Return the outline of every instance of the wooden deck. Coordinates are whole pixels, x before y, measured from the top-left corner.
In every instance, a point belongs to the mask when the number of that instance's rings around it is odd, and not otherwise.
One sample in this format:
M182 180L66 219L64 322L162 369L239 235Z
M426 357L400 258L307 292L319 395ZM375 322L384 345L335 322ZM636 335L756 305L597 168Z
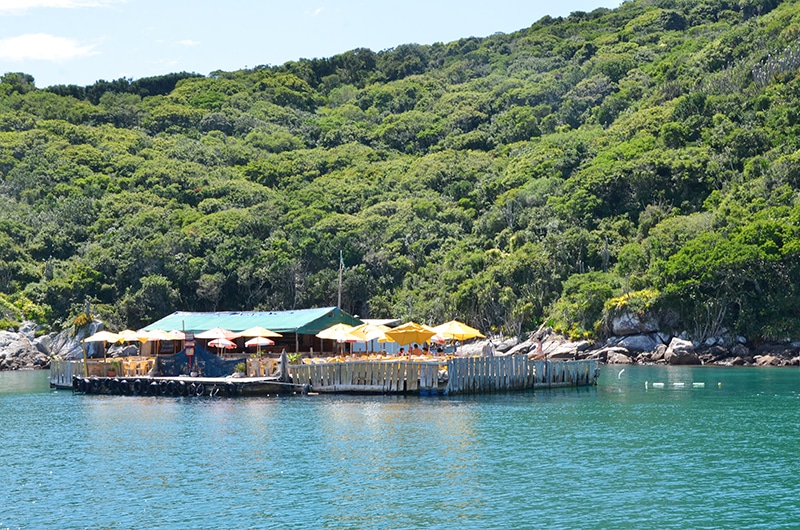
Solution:
M122 374L109 377L107 363L90 361L88 366L82 361L52 361L50 372L50 385L59 388L71 388L77 392L106 394L191 396L212 395L258 395L287 392L390 394L452 395L486 393L575 386L588 386L597 384L598 365L596 360L566 361L531 360L524 356L459 358L437 361L355 361L294 365L288 366L292 383L282 382L275 377L260 375L270 371L248 366L248 377L224 377L218 378L181 376L159 377L141 373L140 362L133 368L126 366Z

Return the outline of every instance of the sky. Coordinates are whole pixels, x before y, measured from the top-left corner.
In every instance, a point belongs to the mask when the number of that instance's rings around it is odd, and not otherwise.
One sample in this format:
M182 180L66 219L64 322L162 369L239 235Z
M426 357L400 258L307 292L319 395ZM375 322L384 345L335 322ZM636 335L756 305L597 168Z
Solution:
M622 0L562 0L558 2L535 0L237 0L0 0L0 73L23 72L32 75L38 88L62 84L89 85L101 79L139 78L186 71L206 75L217 70L230 71L262 65L277 65L302 58L323 58L361 47L379 51L408 43L429 44L454 41L466 37L485 37L498 32L509 33L528 27L544 16L566 16L575 11L591 11L599 7L615 8Z

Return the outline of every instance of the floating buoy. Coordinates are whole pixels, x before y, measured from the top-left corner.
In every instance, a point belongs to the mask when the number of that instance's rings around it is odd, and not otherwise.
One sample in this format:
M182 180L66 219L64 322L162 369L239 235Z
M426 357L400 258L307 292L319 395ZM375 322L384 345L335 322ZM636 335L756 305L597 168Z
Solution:
M722 385L722 383L720 382L718 382L718 387L721 387Z
M654 388L664 388L664 386L665 386L663 382L654 382L653 385Z
M620 379L622 374L625 370L624 368L618 372L618 379Z
M678 388L683 388L685 385L685 383L681 382L674 382L673 385L673 387Z
M703 382L693 382L692 385L695 388L703 388L705 387L705 383Z
M645 388L647 391L648 387L648 381L645 381Z

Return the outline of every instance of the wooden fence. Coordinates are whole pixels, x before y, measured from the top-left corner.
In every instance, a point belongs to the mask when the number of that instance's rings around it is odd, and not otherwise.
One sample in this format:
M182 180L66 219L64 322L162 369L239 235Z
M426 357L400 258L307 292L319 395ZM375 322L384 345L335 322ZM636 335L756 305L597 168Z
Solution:
M552 387L592 385L596 383L597 365L594 360L572 361L532 361L525 356L457 358L449 360L440 381L440 363L403 361L326 363L289 366L294 384L309 385L313 391L322 392L409 393L433 391L449 394L479 393Z
M384 362L353 362L294 365L289 367L293 383L311 386L315 392L354 392L377 393L398 393L437 390L439 385L439 362L386 361Z
M595 384L597 376L597 365L595 360L563 361L530 360L525 356L508 356L504 357L486 357L456 358L448 361L448 373L449 377L445 393L450 394L478 393L569 386L586 386Z

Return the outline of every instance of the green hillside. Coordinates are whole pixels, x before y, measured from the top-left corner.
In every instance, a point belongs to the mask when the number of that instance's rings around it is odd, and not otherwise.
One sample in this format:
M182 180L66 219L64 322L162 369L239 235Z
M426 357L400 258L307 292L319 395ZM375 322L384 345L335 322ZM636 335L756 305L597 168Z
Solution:
M756 341L800 337L800 144L800 6L792 0L635 0L615 8L542 19L517 32L429 46L408 44L378 53L363 48L332 57L202 76L182 73L153 78L38 88L29 74L6 73L0 86L0 314L7 325L26 317L59 328L81 312L87 299L112 327L136 327L176 310L286 309L336 304L340 250L345 265L342 309L367 318L393 316L435 323L456 317L482 328L514 334L548 323L575 336L603 336L609 318L624 308L659 315L662 328L702 338L728 330Z

